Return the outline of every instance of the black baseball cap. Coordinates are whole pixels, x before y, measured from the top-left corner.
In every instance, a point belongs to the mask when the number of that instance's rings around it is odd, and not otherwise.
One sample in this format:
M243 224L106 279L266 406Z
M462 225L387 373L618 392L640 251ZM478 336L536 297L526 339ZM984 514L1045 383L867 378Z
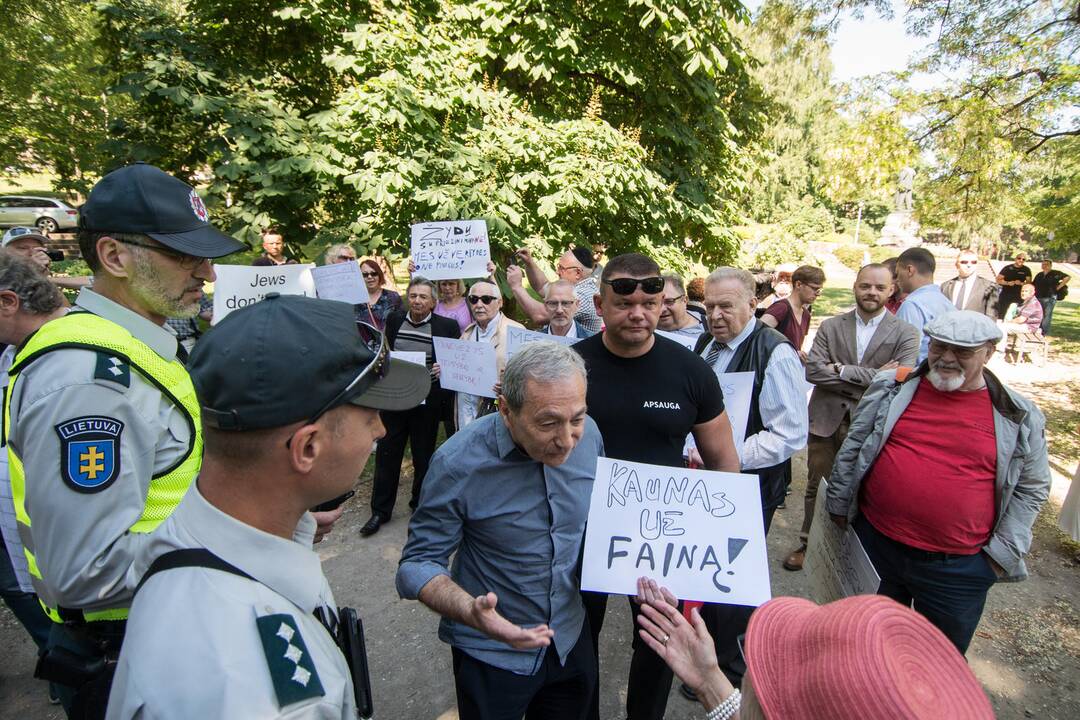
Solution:
M219 231L210 225L208 211L196 190L182 181L147 163L135 163L110 172L92 188L86 202L80 209L79 227L90 231L144 234L176 251L197 257L216 258L248 248L245 244Z
M280 427L308 419L346 402L378 410L407 410L420 404L428 394L431 379L427 367L389 357L383 335L374 328L357 323L353 306L343 302L272 293L263 300L229 314L197 342L188 363L205 424L223 430L251 430Z

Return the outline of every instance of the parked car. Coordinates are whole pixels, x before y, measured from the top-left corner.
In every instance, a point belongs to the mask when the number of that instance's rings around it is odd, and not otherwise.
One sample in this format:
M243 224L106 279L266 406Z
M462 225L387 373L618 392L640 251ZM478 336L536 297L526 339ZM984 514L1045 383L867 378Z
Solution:
M47 234L53 232L78 228L78 210L60 200L52 198L25 196L0 196L0 228L18 226L35 226Z

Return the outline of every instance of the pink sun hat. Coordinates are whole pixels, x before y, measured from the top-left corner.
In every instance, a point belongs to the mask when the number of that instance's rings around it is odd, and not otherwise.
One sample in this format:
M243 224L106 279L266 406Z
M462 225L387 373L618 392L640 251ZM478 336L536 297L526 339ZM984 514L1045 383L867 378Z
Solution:
M941 720L978 720L994 718L994 711L983 689L954 645L924 617L884 596L866 595L850 597L820 606L808 600L788 597L776 598L761 606L751 617L745 641L747 672L761 708L769 720Z

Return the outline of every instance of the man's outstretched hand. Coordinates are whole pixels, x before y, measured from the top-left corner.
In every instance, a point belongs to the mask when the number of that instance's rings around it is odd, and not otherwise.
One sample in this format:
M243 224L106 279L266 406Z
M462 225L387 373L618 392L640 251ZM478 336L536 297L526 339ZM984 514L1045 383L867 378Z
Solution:
M470 611L473 626L493 639L503 642L516 649L531 649L549 646L555 632L545 624L530 628L523 628L510 622L496 611L497 597L493 592L488 593L474 598Z

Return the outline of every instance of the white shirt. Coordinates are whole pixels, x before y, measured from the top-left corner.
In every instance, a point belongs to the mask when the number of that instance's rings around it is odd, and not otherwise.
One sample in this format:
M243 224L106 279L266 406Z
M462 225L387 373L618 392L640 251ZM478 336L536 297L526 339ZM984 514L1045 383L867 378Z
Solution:
M856 310L856 345L858 362L861 363L865 353L871 341L887 310L883 306L877 314L868 321L864 321L860 313Z
M803 365L795 349L786 343L775 349L769 359L758 400L758 407L765 429L745 439L740 460L743 471L769 467L785 461L806 445L808 433L807 386ZM713 367L714 371L725 372L737 349L754 330L757 320L752 317L744 329L721 350ZM704 359L716 342L715 338L703 348L701 354Z
M318 606L336 612L333 596L321 567L319 556L310 549L316 522L305 513L292 540L260 531L216 509L193 484L175 512L153 533L132 567L139 577L155 558L171 550L203 547L250 575L254 580L218 570L195 567L174 568L154 575L139 591L132 606L108 706L107 720L218 718L242 719L309 718L353 720L357 717L352 682L347 665L333 638L312 613ZM316 675L324 693L280 707L268 657L280 651L303 671L290 678L277 677L277 683L313 690ZM259 617L279 626L272 650L260 638ZM283 620L296 627L279 629Z
M974 284L975 275L973 274L966 278L960 279L955 283L951 300L958 309L963 309L966 304L972 288Z
M478 407L481 397L459 391L457 399L457 430L462 429L475 420ZM487 329L482 329L478 323L475 326L472 338L461 338L465 340L471 339L475 341L491 343L497 332L503 317L501 311L488 324Z

